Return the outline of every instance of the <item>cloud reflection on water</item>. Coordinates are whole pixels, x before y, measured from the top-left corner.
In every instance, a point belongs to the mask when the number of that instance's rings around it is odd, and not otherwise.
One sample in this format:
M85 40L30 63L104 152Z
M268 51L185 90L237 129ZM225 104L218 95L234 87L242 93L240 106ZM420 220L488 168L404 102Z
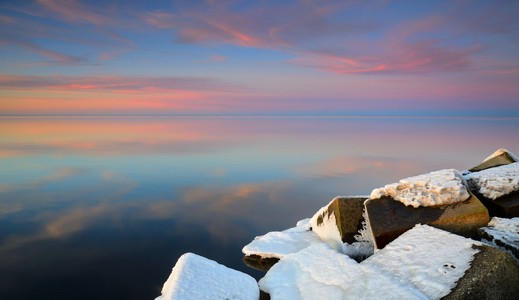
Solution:
M335 196L368 194L372 189L405 177L442 168L470 168L500 146L519 152L519 141L514 138L519 120L402 119L308 118L221 118L209 117L187 118L80 118L0 118L0 241L0 274L12 274L19 267L18 273L3 281L15 286L23 280L43 280L36 275L55 271L70 277L70 265L93 273L92 264L108 273L114 268L122 269L129 263L137 270L150 269L149 280L158 285L182 252L196 252L238 269L245 269L241 261L240 247L258 235L292 226L300 219L308 217ZM60 267L45 251L65 259ZM99 281L110 280L98 273ZM64 280L49 275L48 280ZM102 286L101 282L93 281L92 285ZM10 285L0 284L0 291Z

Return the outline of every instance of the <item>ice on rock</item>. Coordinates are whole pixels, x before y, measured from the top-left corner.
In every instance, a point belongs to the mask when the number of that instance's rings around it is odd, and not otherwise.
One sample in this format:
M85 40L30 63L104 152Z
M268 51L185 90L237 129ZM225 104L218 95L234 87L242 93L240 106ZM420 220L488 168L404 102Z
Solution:
M510 219L506 218L493 217L489 223L487 227L481 228L482 234L482 241L486 243L501 249L510 253L516 260L519 266L519 217L511 218Z
M341 237L337 224L335 214L326 214L328 206L324 206L310 219L310 223L312 227L312 229L318 236L321 240L337 251L341 251L343 243ZM319 224L318 220L322 214L326 216L324 220Z
M297 252L313 244L322 243L322 242L316 234L310 230L309 219L298 221L296 227L280 232L270 232L262 236L257 237L250 243L243 248L242 251L245 255L256 255L265 258L282 258L289 254Z
M368 227L366 216L363 203L369 196L351 196L347 197L337 196L329 203L314 214L310 221L312 231L316 233L320 239L334 249L349 256L358 260L361 260L373 254L374 248L371 232ZM343 211L339 208L334 210L329 208L335 203L341 200L349 201L351 206L342 206ZM352 236L353 240L349 242L342 242L347 239L342 237L340 230L342 231L345 236ZM360 203L361 208L359 212L362 212L362 217L360 220L356 206ZM343 220L338 223L336 214L343 214ZM362 219L362 228L358 229L357 223ZM344 215L351 220L348 222L344 221ZM354 230L359 230L354 234ZM343 225L341 229L338 228Z
M478 250L473 248L478 242L425 225L418 225L402 235L382 250L360 263L336 251L325 244L315 244L293 254L288 255L271 268L264 278L259 281L260 288L269 293L272 300L281 299L287 300L295 299L439 299L449 293L468 268Z
M472 173L465 175L465 179L467 180L471 187L475 187L479 192L481 194L487 198L494 200L498 198L511 193L515 191L519 191L519 162L509 164Z
M190 253L186 253L179 258L162 289L162 295L155 300L171 300L175 299L190 300L203 300L232 299L255 300L259 299L259 290L256 280L247 274L229 268L216 262L195 254Z
M395 200L399 201L407 206L411 205L415 208L421 206L425 207L452 204L464 201L468 199L470 195L465 186L462 175L456 169L446 169L403 179L396 183L389 184L381 188L374 189L369 197L372 199L377 199L384 196L388 196Z

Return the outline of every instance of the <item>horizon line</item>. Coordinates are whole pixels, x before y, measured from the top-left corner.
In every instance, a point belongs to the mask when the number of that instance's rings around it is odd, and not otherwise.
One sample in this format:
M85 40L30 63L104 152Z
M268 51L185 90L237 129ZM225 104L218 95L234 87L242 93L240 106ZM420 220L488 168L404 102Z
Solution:
M0 117L321 117L340 118L338 117L349 118L519 118L519 115L474 115L470 116L464 115L358 115L336 114L14 114L4 115L0 114Z

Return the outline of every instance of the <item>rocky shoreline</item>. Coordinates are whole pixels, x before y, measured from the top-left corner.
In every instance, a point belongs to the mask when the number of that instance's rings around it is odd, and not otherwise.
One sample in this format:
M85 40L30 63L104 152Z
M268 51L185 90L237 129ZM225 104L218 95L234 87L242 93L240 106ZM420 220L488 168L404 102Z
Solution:
M185 254L177 262L158 299L260 299L274 299L376 299L382 297L386 299L519 299L519 158L505 149L499 149L477 166L462 172L453 169L441 170L404 179L373 190L369 196L341 196L335 198L312 217L301 221L293 228L278 232L271 232L257 238L243 248L245 265L268 272L258 283L250 276L193 254Z

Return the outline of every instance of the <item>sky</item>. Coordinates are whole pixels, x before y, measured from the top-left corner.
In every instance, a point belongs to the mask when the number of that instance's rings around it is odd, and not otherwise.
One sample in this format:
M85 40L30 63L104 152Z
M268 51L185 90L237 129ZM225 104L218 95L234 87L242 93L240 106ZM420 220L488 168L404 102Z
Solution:
M113 1L39 0L35 1L0 1L0 115L252 115L489 116L519 116L519 1L317 1L307 0L285 1Z

